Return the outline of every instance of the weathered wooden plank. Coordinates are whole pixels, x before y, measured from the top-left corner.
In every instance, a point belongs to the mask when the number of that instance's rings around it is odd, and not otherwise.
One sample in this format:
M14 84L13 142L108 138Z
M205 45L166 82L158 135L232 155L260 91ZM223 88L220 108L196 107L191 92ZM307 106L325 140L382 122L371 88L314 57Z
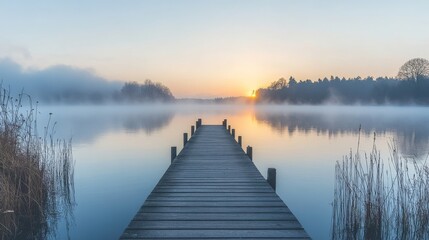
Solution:
M202 188L206 189L211 188L217 188L222 187L230 189L241 188L239 189L256 188L267 188L266 184L258 183L207 183L201 183L197 182L191 183L179 183L171 182L169 183L161 183L157 185L157 188L163 189L164 188L173 188L173 187L177 189L184 188Z
M234 193L241 192L267 192L271 191L265 186L254 186L256 187L248 186L228 186L227 188L223 188L223 186L219 184L217 185L213 185L203 186L199 185L181 186L167 186L161 185L156 187L156 191L153 191L153 193L172 192L236 192Z
M204 178L202 176L190 177L181 176L177 177L170 177L169 175L168 181L175 181L186 180L205 181L213 181L220 180L221 182L236 181L245 181L251 177L249 176L241 176L237 177L231 176L226 176L219 178L221 176L208 176ZM261 175L261 177L252 176L253 179L256 180L264 181L264 179Z
M284 237L280 238L276 237L272 238L265 237L261 238L255 238L249 237L251 238L237 237L229 238L231 237L214 238L210 238L204 237L206 238L197 237L193 237L191 238L187 238L185 239L200 240L218 239L225 240L235 240L239 239L252 240L262 240L260 239L269 240L275 240L284 239L291 240L295 240L310 239L307 237L302 238L288 237ZM119 239L124 240L140 239L149 240L161 240L159 239L166 240L175 240L182 239L182 240L185 238L172 238L164 237L160 238L154 237L156 238L150 237L136 238L122 237Z
M245 172L237 171L239 170L233 171L224 171L218 170L220 171L198 171L200 172L192 171L171 171L165 175L166 177L171 176L177 177L188 176L193 176L202 178L203 177L209 175L209 176L218 177L226 177L235 178L242 177L240 178L247 177L257 177L261 176L257 174L249 171Z
M241 230L230 230L220 229L212 230L208 229L203 231L199 230L146 230L142 229L142 230L127 229L124 233L123 237L132 239L145 238L161 237L166 238L176 238L189 239L198 237L209 238L266 238L264 237L273 238L293 238L298 239L298 236L302 236L302 239L308 238L304 230L298 229L280 229L258 230L247 230L249 229Z
M279 198L276 195L271 192L155 192L157 193L153 193L147 198L154 199L152 198L165 197L271 197L277 199Z
M227 189L264 189L269 188L265 185L264 185L256 183L254 185L249 183L237 183L233 184L233 183L228 184L224 183L196 183L198 182L190 183L176 183L172 182L174 183L159 183L156 187L160 189L177 189L188 188L205 189L216 188L221 187Z
M262 221L267 220L286 220L284 221L296 220L295 216L291 213L228 213L179 213L175 212L165 213L144 213L138 212L133 220L144 220L159 221L166 220L201 221L209 220L213 221L234 220L238 220L249 219Z
M275 240L284 239L291 240L295 240L310 239L307 237L302 238L290 237L284 237L280 238L276 237L272 238L265 237L261 238L255 238L249 237L251 238L243 237L238 237L229 238L231 237L213 238L201 237L183 238L172 238L164 237L160 238L154 237L156 238L150 237L136 238L122 237L119 239L124 240L140 239L149 240L161 240L159 239L166 240L176 240L180 239L182 240L184 239L201 240L219 239L224 240L235 240L239 239L252 240L262 240L260 239L269 240Z
M296 221L132 221L129 226L129 229L177 229L199 230L206 229L248 229L252 230L275 229L302 229L302 226Z
M206 201L279 201L279 197L269 196L256 196L258 197L252 196L247 197L245 196L192 196L187 196L173 197L153 196L155 197L149 196L146 200L153 201Z
M263 183L267 184L265 180L261 177L262 178L241 178L237 179L231 178L227 179L223 178L212 178L208 179L204 178L196 178L192 179L186 178L175 178L169 177L171 178L163 178L162 177L161 182L172 182L177 183L184 182L209 183Z
M255 188L221 188L222 189L216 188L191 188L187 187L189 188L156 188L156 191L153 191L153 193L228 193L268 193L272 194L271 190L265 187Z
M160 201L145 201L143 207L161 206L170 207L226 207L278 207L276 206L282 207L286 207L283 201L254 201L250 202L232 201L217 201L207 202L209 201L201 202L188 202L182 201L178 202Z
M153 207L143 206L139 212L142 213L148 212L155 213L177 213L181 212L188 213L277 213L281 212L290 213L289 209L283 206L275 207L217 207L196 207L192 206L186 207L180 206L182 207Z

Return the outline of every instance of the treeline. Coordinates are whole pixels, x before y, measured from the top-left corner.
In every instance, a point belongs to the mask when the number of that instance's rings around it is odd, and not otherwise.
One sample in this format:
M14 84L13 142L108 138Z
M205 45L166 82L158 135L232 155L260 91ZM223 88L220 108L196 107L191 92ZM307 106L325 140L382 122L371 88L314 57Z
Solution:
M415 58L406 62L400 69L396 78L380 77L375 79L372 77L363 78L359 77L346 79L332 76L330 78L318 79L318 81L304 80L297 81L291 76L288 81L283 78L271 83L269 87L256 90L256 102L272 102L277 103L286 102L294 104L322 104L327 103L350 104L416 104L429 105L429 61L422 58Z
M429 104L429 77L421 77L415 80L411 79L404 80L400 79L383 77L376 78L370 77L363 78L359 77L346 79L332 76L330 78L318 79L318 81L304 80L297 81L291 76L288 81L282 78L274 82L268 87L257 90L256 97L256 102L272 102L277 103L286 102L294 104L322 104L327 103L350 104Z
M147 80L142 84L135 82L127 82L123 84L123 86L115 90L93 91L84 91L78 88L72 90L62 91L58 91L48 95L38 97L42 102L53 103L133 103L156 102L169 102L175 100L175 99L169 88L162 84L153 82L151 80Z
M156 101L167 102L172 101L175 99L169 88L160 83L155 83L150 80L146 80L143 85L136 82L126 82L120 91L119 96L119 100L122 101L141 102Z
M142 84L135 82L130 82L126 83L119 81L113 81L97 75L92 70L76 68L71 66L61 65L57 65L42 69L25 69L19 64L10 59L4 58L0 58L0 82L5 88L10 89L12 95L17 95L23 92L32 96L32 98L45 103L69 103L73 104L78 103L128 102L169 101L175 99L169 89L161 83L157 83L147 80Z

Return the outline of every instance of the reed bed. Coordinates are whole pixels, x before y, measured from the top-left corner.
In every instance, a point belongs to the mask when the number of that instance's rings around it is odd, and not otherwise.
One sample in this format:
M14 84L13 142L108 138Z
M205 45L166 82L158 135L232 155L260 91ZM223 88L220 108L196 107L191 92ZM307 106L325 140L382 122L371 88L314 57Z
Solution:
M34 110L30 97L22 93L16 98L12 97L9 90L4 89L0 83L0 215L0 239L45 239L55 233L57 220L65 216L67 223L70 218L74 204L73 167L74 163L72 155L71 141L59 140L54 140L55 125L50 118L43 131L42 136L37 133L37 106ZM28 108L22 105L30 106Z
M394 141L389 144L390 156L387 161L382 160L380 153L376 147L374 133L374 144L371 152L362 156L359 152L359 142L356 154L351 152L335 165L335 185L333 206L332 239L400 239L406 240L429 239L429 167L427 159L418 161L412 158L405 158L400 155Z

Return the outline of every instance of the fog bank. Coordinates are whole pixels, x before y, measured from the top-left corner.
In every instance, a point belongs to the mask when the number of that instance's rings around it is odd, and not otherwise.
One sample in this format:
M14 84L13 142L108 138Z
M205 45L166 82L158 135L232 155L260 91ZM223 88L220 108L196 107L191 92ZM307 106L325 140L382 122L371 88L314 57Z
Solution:
M25 69L17 63L9 59L0 59L0 78L3 83L3 87L10 88L12 94L15 95L19 92L23 91L31 96L35 99L45 102L72 102L91 101L95 102L108 100L112 96L119 91L124 82L117 81L111 81L96 75L92 70L73 67L65 65L57 65L43 69Z

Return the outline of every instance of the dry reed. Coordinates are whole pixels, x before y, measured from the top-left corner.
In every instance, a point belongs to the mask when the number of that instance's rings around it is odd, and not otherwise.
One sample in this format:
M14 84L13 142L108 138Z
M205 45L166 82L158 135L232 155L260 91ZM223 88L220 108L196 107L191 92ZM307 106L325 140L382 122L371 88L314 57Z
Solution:
M421 161L403 158L398 152L395 141L389 144L390 152L389 161L383 161L376 147L374 133L374 143L373 148L369 156L365 154L363 160L359 152L359 142L357 152L344 157L342 161L337 163L335 169L336 176L333 207L332 239L411 239L429 239L429 168L427 160Z
M41 137L37 132L37 108L33 109L30 97L22 93L16 98L11 97L10 91L3 88L0 83L0 217L0 239L44 239L55 231L57 220L61 217L69 217L74 204L73 163L71 141L54 140L53 135L55 128L55 124L51 124L51 119L47 124ZM29 109L25 110L23 105L28 105Z

